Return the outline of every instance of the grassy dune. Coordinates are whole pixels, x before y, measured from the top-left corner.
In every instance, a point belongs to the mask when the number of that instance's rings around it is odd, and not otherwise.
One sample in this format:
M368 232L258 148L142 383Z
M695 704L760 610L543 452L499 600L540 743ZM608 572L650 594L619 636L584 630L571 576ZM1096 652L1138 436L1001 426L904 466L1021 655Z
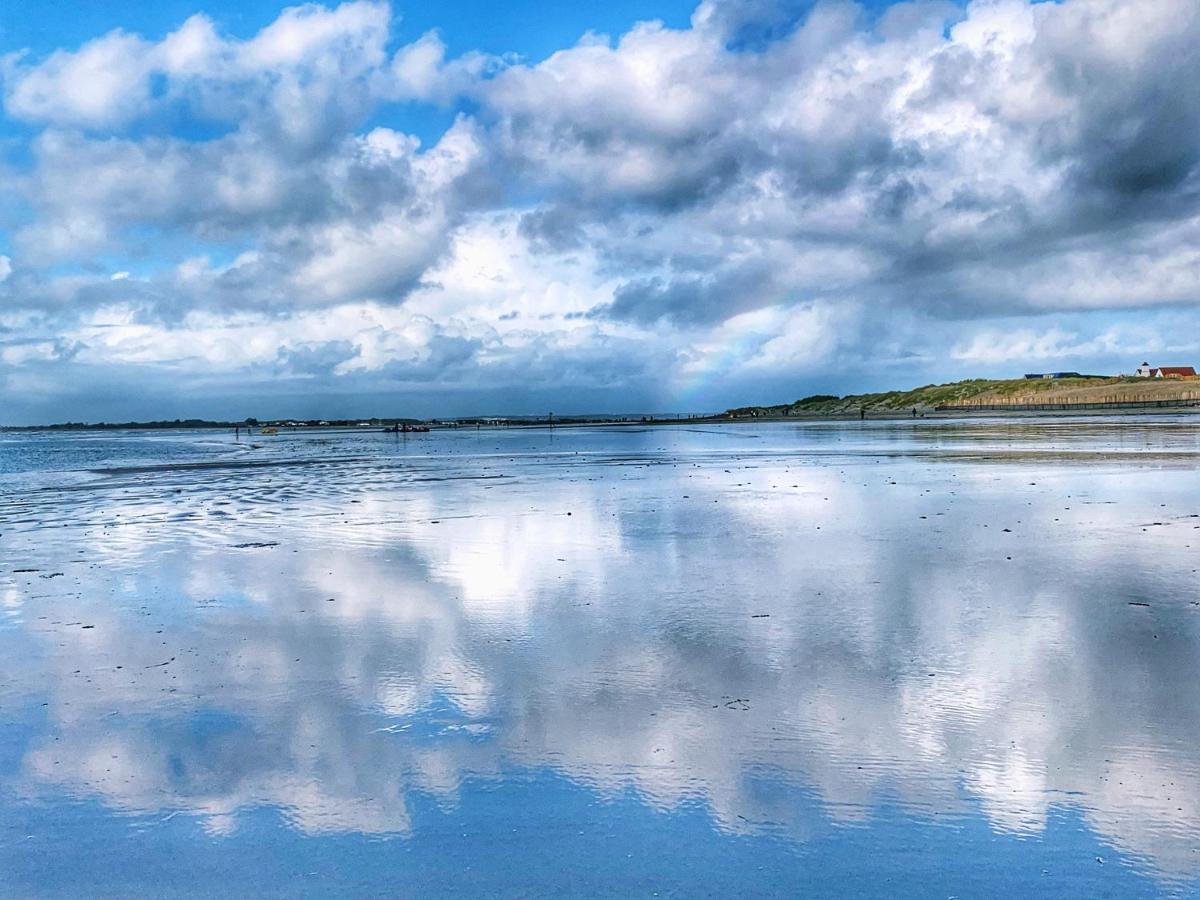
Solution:
M734 417L756 417L857 414L864 407L868 412L898 412L916 408L926 411L942 407L970 409L979 406L1019 406L1053 403L1082 404L1143 402L1161 400L1200 400L1200 379L1154 380L1123 376L1111 378L1076 378L1056 380L999 380L975 379L940 385L928 385L905 391L894 391L843 396L815 395L787 404L730 409L727 414Z

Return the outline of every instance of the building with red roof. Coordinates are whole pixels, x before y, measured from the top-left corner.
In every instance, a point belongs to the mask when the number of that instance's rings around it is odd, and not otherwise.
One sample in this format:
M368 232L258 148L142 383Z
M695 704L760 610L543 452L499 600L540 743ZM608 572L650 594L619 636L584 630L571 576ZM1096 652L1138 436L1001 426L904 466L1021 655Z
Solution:
M1153 373L1153 378L1176 378L1195 377L1197 373L1194 367L1188 366L1177 366L1173 367L1160 367L1155 369Z

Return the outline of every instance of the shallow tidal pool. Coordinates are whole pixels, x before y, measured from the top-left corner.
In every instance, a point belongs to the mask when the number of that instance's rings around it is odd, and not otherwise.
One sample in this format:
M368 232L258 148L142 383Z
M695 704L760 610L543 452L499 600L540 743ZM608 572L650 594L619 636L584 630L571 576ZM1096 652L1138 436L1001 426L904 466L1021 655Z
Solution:
M5 897L480 896L1081 897L1196 896L1200 886L1200 417L1160 417L459 430L418 435L300 432L248 438L214 432L0 433L0 895Z

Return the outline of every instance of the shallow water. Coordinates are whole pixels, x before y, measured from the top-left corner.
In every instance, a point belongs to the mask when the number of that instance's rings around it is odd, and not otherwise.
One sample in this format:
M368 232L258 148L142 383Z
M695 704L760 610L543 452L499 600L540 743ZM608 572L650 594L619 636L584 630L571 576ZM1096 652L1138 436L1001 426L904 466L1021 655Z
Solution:
M1166 417L433 432L423 436L303 433L245 439L214 433L0 434L0 891L4 896L589 895L636 896L1187 896L1200 888L1200 420Z

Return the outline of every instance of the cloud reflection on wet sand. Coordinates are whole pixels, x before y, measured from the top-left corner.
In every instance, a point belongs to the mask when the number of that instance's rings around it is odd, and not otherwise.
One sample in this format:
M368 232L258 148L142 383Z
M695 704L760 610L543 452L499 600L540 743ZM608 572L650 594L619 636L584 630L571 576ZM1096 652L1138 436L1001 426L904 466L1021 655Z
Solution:
M631 790L663 811L702 802L720 830L805 837L821 823L766 783L812 791L830 823L869 822L882 798L895 797L915 816L966 816L979 807L995 830L1038 835L1055 807L1075 807L1103 838L1172 879L1200 875L1193 839L1200 830L1200 684L1199 495L1191 469L1112 461L1092 464L945 461L914 454L814 456L682 449L623 459L561 456L568 435L554 451L414 463L363 460L272 470L150 472L91 483L68 510L28 497L0 509L8 559L39 572L0 572L4 643L0 700L8 711L48 704L17 771L1 773L19 802L85 796L130 814L196 814L212 835L233 833L244 810L277 806L302 833L410 834L412 791L452 808L464 778L506 779L514 769L551 768L604 797Z

